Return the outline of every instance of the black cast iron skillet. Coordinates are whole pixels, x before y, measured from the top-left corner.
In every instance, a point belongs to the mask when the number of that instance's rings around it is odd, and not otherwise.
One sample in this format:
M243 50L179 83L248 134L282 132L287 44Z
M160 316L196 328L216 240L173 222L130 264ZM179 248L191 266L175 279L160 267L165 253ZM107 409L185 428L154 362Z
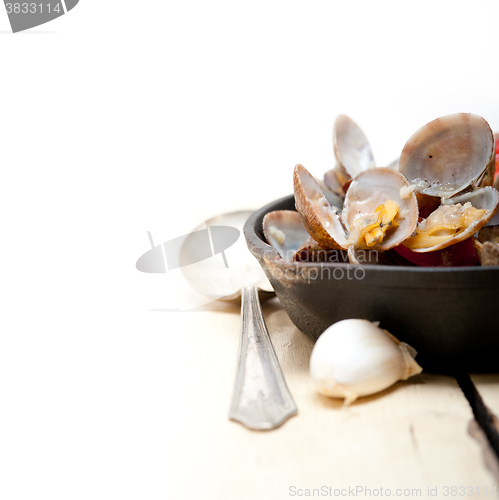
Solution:
M316 340L329 325L343 319L360 318L380 322L380 326L415 348L419 354L417 359L424 368L441 371L455 370L496 371L499 366L499 266L489 267L434 268L374 265L357 267L346 263L291 263L283 261L275 249L267 244L263 234L262 221L265 214L275 210L295 210L294 196L290 195L269 204L254 213L245 224L244 233L250 250L260 263L289 317L299 330Z

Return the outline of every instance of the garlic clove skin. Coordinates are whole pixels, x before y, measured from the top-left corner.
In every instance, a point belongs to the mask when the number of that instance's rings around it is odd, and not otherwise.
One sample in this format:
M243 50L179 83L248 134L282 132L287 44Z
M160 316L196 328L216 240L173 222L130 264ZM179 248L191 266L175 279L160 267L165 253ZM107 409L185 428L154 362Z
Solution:
M413 348L398 340L386 331L366 320L350 319L338 322L331 326L319 337L313 350L310 361L310 373L318 391L323 395L345 399L344 406L348 405L359 397L370 395L386 389L399 380L405 380L411 376L419 373L423 370L414 359L416 352Z

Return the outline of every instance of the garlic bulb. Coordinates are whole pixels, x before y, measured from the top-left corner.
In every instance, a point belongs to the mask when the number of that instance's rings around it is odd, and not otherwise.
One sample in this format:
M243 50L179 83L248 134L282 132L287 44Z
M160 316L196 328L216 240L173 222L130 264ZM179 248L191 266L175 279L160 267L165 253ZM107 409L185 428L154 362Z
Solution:
M423 370L414 359L417 353L411 346L399 341L388 332L379 328L374 324L366 320L350 319L337 322L327 329L318 339L311 354L310 365L311 376L319 392L325 395L345 399L344 406L348 405L359 397L369 395L384 390L399 380L405 380L411 376L419 373Z

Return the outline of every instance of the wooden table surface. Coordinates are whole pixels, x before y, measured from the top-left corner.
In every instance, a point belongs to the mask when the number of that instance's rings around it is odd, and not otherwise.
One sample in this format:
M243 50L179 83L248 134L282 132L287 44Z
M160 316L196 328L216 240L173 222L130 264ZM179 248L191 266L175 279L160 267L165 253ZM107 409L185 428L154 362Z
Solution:
M172 350L187 355L189 369L182 375L185 392L179 394L178 404L184 409L170 428L169 452L177 461L169 479L181 498L228 499L284 499L292 497L381 496L493 498L498 476L491 472L496 465L495 458L485 464L483 449L484 439L479 427L475 425L471 407L455 379L447 376L425 372L404 382L399 383L377 395L361 399L343 410L340 401L319 395L314 391L308 370L313 341L296 329L275 297L262 305L269 332L288 385L298 407L298 413L276 430L260 432L249 430L227 417L234 380L239 338L240 316L239 306L217 302L184 313L168 312L157 315L172 325L182 324L182 334L172 338ZM490 409L499 413L499 375L472 375L472 379Z

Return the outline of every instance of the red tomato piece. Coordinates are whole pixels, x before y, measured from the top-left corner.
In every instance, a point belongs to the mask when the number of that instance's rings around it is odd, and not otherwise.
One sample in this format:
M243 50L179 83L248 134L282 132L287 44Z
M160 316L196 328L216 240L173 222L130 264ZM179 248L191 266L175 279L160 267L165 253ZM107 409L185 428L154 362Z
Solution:
M416 265L425 267L472 266L478 264L479 260L478 255L474 246L471 238L468 239L443 249L432 252L421 253L413 252L402 244L393 249L407 260Z
M496 152L495 159L495 168L494 181L496 178L499 174L499 137L495 139L495 154Z

